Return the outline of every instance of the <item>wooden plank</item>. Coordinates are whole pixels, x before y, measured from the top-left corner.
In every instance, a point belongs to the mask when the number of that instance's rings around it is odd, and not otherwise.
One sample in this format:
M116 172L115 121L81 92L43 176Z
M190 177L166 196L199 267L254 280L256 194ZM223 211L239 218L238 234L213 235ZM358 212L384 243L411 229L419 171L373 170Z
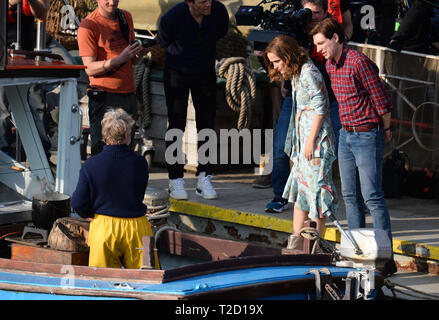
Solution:
M24 244L13 243L11 250L11 259L13 260L28 261L40 263L48 263L68 265L81 265L85 266L88 265L88 251L82 252L70 252L57 250L46 248L32 246L22 245Z
M143 283L161 283L164 275L164 271L152 269L143 270L131 269L107 268L100 268L76 265L72 265L72 273L85 279L90 278L99 278L102 280L126 281L129 279L135 281L139 281ZM49 263L41 263L0 258L0 269L6 270L10 272L32 272L47 273L62 277L65 276L65 270L63 270L64 265Z
M75 288L46 286L39 286L22 284L4 283L0 283L0 290L4 290L22 292L35 293L59 295L70 295L72 300L75 300L75 296L105 297L126 298L149 300L171 300L182 299L183 296L178 295L155 293L147 293L123 291L109 290L99 290Z
M24 228L28 223L29 222L22 222L18 223L1 225L0 226L0 236L5 236L6 234L18 232L22 232Z
M143 248L142 263L142 268L148 268L152 269L155 267L154 246L154 237L152 236L144 236L142 239Z
M81 65L72 65L54 61L50 62L42 60L43 61L39 61L32 59L24 59L20 57L9 57L7 66L5 70L17 70L21 69L24 70L47 69L56 69L61 71L72 70L82 70L86 68L85 66Z
M257 245L244 242L215 238L189 233L177 232L170 230L166 230L159 239L158 244L160 250L171 254L197 258L208 262L165 270L164 280L167 281L185 278L189 276L206 274L210 272L219 272L237 269L275 265L317 265L326 266L330 265L331 255L325 254L314 255L304 254L300 251Z
M280 255L282 250L281 248L262 246L248 243L222 239L194 234L179 232L175 232L167 229L159 239L160 250L176 255L198 258L207 261L215 261L239 257L262 255Z

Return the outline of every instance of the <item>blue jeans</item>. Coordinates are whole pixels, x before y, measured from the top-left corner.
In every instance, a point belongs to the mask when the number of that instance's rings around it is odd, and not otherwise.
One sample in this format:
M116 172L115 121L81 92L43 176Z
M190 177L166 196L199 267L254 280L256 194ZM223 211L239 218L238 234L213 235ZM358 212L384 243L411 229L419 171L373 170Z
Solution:
M290 172L290 161L289 156L285 153L284 148L292 111L292 96L288 96L284 98L279 117L275 128L273 146L273 165L271 177L271 181L273 188L275 198L281 198Z
M339 140L340 130L342 127L340 118L339 113L339 105L337 101L335 100L330 103L330 115L331 123L333 128L335 139L335 154L337 154L338 150L338 146Z
M371 214L374 228L385 230L392 242L390 215L384 197L384 193L382 189L382 164L385 139L385 135L381 128L379 129L373 129L368 132L348 132L344 129L340 130L338 157L343 199L345 203L349 229L360 228L365 228L365 215L357 195L357 179L359 178L361 193L365 203ZM358 169L358 175L355 173Z

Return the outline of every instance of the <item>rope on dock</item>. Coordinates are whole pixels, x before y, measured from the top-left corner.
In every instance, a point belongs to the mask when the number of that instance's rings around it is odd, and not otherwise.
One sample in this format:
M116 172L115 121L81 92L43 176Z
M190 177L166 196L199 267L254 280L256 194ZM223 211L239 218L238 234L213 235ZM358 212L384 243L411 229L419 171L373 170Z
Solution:
M224 58L219 61L216 67L217 69L217 74L221 77L226 79L225 97L228 104L233 111L239 112L239 116L237 128L240 130L249 126L251 117L251 109L256 97L256 82L254 74L250 67L248 66L246 58L242 57L232 57L230 58Z
M384 285L391 291L394 299L398 299L397 298L396 292L401 293L407 296L409 296L420 299L429 300L437 300L439 299L439 295L432 294L424 292L399 284L393 282L388 279L384 279ZM411 293L410 293L406 291L411 291L419 295L423 295L421 297ZM398 286L403 288L406 290L401 290L394 287Z
M171 206L171 204L169 201L167 204L160 206L152 206L148 205L147 208L148 213L147 214L148 220L156 219L160 219L169 217L170 215L168 211Z

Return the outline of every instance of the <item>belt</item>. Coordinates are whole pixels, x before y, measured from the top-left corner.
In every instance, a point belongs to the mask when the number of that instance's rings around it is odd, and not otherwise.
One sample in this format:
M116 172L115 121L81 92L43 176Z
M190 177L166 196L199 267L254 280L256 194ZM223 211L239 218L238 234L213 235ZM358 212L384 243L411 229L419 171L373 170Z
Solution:
M89 86L86 91L88 96L90 97L91 96L95 97L100 96L106 94L118 95L123 96L127 96L135 94L135 91L126 93L119 93L106 91L102 89L96 88Z
M378 128L378 124L376 123L372 124L369 124L352 127L350 126L343 126L344 129L349 132L367 132L371 130L371 129Z
M127 96L135 94L135 92L122 93L110 92L106 91L106 93L110 94L123 96Z

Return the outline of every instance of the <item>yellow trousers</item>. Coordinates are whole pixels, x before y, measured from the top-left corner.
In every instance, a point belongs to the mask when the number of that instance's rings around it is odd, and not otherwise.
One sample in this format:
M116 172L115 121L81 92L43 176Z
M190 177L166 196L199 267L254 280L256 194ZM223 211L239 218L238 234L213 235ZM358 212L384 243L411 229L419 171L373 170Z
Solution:
M143 248L142 241L142 237L147 236L154 236L149 222L146 216L135 218L122 218L103 215L95 214L90 226L88 243L90 248L89 257L89 266L99 267L120 268L122 267L130 269L140 269L142 265ZM155 268L160 269L157 252L155 250Z

